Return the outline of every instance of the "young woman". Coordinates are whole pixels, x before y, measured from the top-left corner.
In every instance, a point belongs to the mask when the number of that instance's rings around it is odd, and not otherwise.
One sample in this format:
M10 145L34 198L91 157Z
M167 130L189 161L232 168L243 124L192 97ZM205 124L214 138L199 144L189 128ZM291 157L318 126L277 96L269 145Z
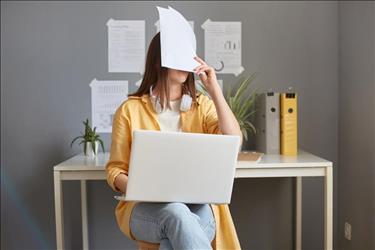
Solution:
M144 78L138 90L134 93L129 95L127 100L116 110L113 122L110 159L106 166L108 183L114 191L126 193L128 168L131 145L131 137L133 129L141 129L203 133L235 135L239 135L242 143L242 135L238 122L225 100L220 87L217 81L214 69L198 57L195 58L201 65L194 69L206 87L211 99L195 91L194 73L161 67L160 33L157 33L150 43L147 55ZM221 247L235 249L240 248L232 219L227 205L199 204L189 204L177 202L163 203L120 201L116 208L116 216L117 222L122 232L131 239L155 243L160 243L160 249L208 249ZM186 105L184 98L191 96L191 105ZM159 107L156 101L159 97Z

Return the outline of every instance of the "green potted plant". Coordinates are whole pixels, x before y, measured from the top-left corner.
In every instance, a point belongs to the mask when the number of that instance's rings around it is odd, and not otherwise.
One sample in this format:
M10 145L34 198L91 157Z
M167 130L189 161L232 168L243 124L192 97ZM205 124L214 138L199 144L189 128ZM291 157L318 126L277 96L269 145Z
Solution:
M244 79L243 76L236 84L232 85L226 85L229 86L225 89L226 95L224 96L228 104L235 116L240 126L241 131L243 134L245 141L247 141L250 132L256 133L256 129L254 125L248 120L256 111L255 109L256 91L254 90L249 93L247 91L250 85L256 76L256 72ZM203 84L199 83L198 90L204 94L209 96L207 90Z
M88 117L85 122L84 120L83 123L85 127L85 132L83 135L81 131L81 136L78 136L73 139L71 143L71 147L76 140L81 139L81 141L79 145L83 144L84 148L84 154L87 156L96 156L98 151L98 141L102 147L102 151L105 152L103 141L101 140L99 135L96 132L96 128L95 126L93 130L89 124Z

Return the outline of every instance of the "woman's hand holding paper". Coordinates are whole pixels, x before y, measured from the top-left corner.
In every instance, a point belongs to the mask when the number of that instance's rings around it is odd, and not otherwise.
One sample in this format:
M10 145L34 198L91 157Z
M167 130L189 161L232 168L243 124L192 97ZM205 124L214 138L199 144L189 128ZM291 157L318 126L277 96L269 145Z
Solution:
M206 88L211 97L218 89L221 92L220 86L217 80L216 75L214 68L208 65L207 64L207 63L197 56L193 58L200 63L202 64L194 69L194 72L199 75L200 79Z

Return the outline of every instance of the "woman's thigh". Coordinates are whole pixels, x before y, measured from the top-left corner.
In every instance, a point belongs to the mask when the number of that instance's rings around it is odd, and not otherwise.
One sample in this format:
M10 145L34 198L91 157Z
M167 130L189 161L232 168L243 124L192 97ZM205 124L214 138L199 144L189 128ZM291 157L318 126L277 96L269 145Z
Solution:
M162 239L166 238L164 231L164 227L163 223L166 217L173 213L181 214L190 213L194 218L195 217L211 242L215 234L215 221L209 204L188 204L176 202L163 203L155 202L139 202L134 207L130 219L130 229L134 237L138 240L157 243Z
M209 204L196 204L189 203L185 204L187 205L194 216L196 217L202 228L205 232L210 241L212 241L215 235L216 226L214 217L213 213Z

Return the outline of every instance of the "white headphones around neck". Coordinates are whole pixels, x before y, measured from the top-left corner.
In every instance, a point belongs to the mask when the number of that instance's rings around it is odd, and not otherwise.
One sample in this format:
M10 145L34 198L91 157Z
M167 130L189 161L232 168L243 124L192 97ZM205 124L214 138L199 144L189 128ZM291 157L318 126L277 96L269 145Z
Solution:
M150 86L150 96L151 102L153 105L154 111L159 114L163 112L166 109L161 107L160 98L153 95L152 88L152 86ZM184 112L188 111L191 107L192 102L192 98L191 96L187 94L183 94L181 101L180 108L180 110ZM166 106L165 104L164 106Z

